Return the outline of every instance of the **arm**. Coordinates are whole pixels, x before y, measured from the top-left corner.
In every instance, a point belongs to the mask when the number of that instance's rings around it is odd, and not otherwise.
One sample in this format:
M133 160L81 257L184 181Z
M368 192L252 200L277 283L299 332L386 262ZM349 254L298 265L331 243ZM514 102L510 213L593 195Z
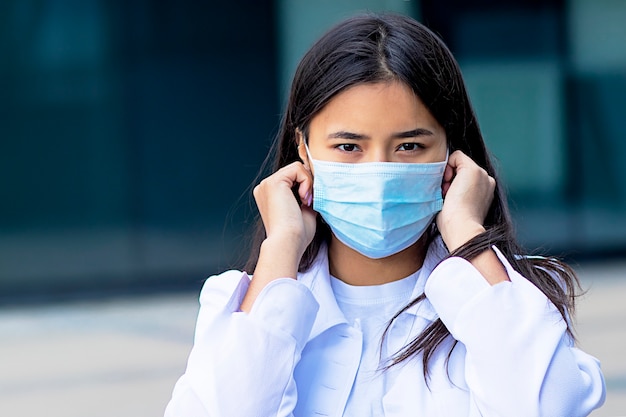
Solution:
M476 236L486 231L483 225L485 218L493 200L495 187L495 179L490 176L471 159L460 151L455 151L449 158L443 180L442 191L445 198L443 209L437 217L437 225L448 250L452 252ZM473 258L470 262L481 274L488 283L492 285L509 280L508 274L493 250L487 250Z
M310 207L312 176L302 163L296 162L281 169L261 182L254 190L254 196L265 227L267 237L261 247L259 257L252 280L245 274L233 272L209 279L201 293L201 304L194 344L185 373L175 387L172 399L166 411L166 417L216 417L233 416L244 417L291 416L297 400L297 395L293 373L316 316L318 305L309 290L296 280L299 262L315 231L315 214ZM297 185L300 200L306 204L298 204L292 190Z
M513 269L504 257L494 249L511 281L491 286L476 267L461 258L451 258L441 263L431 275L425 289L428 298L455 339L466 346L466 380L471 392L472 404L483 416L585 416L603 403L605 394L604 382L598 361L576 348L566 332L566 324L558 311L538 289Z
M266 237L261 246L259 257L251 284L241 304L241 310L247 312L251 310L256 298L267 284L276 279L285 277L296 278L301 257L314 236L316 225L316 214L310 207L312 196L312 179L311 172L301 162L294 162L265 179L254 189L254 195L266 232ZM303 204L298 204L292 190L296 185L298 189L299 196Z
M206 281L200 297L201 306L198 318L193 348L190 354L185 374L178 380L165 413L165 417L210 417L239 416L244 417L291 416L297 398L293 372L309 334L318 309L317 303L307 288L294 279L276 279L262 289L249 313L238 311L241 301L249 288L250 280L246 274L236 271L230 271Z
M460 258L451 258L441 263L433 272L425 288L426 295L453 337L466 346L465 378L470 389L471 404L481 416L584 416L603 403L605 392L603 379L597 360L575 348L571 339L566 332L567 327L559 312L543 293L513 269L505 258L497 249L493 248L478 255L469 262ZM451 252L484 231L483 222L493 199L495 180L463 153L457 151L450 155L442 187L445 198L443 208L437 218L437 223L443 239Z

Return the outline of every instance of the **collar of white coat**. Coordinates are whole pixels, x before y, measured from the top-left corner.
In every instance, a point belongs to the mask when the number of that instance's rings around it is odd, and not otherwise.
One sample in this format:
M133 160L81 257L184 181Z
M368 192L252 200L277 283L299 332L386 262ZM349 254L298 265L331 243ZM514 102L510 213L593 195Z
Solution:
M316 259L308 270L298 275L298 280L303 284L308 287L318 303L320 307L310 335L311 339L333 326L348 322L338 306L331 287L327 248L324 244L320 249ZM420 270L415 287L411 296L411 301L422 294L427 280L433 270L448 254L441 238L437 237L429 247L423 264ZM426 299L414 305L401 314L420 316L430 321L434 321L438 316L429 301Z

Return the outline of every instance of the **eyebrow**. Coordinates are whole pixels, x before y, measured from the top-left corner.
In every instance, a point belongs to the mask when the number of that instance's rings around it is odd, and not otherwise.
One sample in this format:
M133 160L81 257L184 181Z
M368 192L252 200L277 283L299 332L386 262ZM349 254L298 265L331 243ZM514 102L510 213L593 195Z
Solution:
M345 139L356 140L369 139L369 137L365 135L355 133L346 131L338 131L328 135L329 140L330 139Z
M404 132L402 132L396 133L391 136L394 138L407 138L425 136L433 136L434 134L433 132L427 129L421 128L416 128L416 129Z
M427 129L421 128L417 128L409 131L401 132L392 134L392 138L396 139L399 138L408 138L424 136L432 136L435 134L433 132ZM342 139L359 140L370 139L367 135L360 134L352 132L344 131L338 131L328 135L328 139Z

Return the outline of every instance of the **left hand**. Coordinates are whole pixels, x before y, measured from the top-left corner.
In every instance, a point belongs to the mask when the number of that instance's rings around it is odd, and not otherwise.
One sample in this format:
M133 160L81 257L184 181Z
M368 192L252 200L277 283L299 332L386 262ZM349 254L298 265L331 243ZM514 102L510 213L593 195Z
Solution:
M470 158L462 152L457 150L449 156L448 162L444 174L442 189L444 200L443 208L436 218L437 226L448 249L452 252L477 235L485 231L483 226L485 218L493 200L496 182L484 169L479 166Z

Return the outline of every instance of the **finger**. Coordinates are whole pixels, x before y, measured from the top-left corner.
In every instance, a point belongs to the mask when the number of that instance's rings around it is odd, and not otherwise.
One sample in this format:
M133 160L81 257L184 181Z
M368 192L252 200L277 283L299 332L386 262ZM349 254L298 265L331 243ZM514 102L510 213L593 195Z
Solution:
M312 202L313 184L313 178L310 171L305 167L302 163L298 162L297 165L295 182L298 183L298 194L303 204L307 206L311 206Z
M468 156L461 151L460 150L456 150L449 156L448 161L448 166L450 166L455 169L457 169L462 165L469 161L473 161Z
M448 167L451 167L453 170L453 177L457 176L463 169L463 171L467 170L475 176L489 176L486 170L480 166L471 158L460 151L456 151L449 157L449 163ZM448 172L445 172L446 176L450 176Z
M442 196L445 197L448 191L455 176L455 169L450 165L449 161L444 170L444 172L442 182Z
M284 167L280 170L278 172L285 176L283 178L289 182L289 187L292 188L297 185L297 192L299 197L303 204L310 206L312 201L312 189L313 179L310 171L305 167L303 163L298 161Z
M442 196L445 198L447 194L451 184L451 182L447 181L449 182L446 182L442 183Z
M445 168L444 173L443 179L444 183L447 182L451 182L455 174L455 168L448 163Z

